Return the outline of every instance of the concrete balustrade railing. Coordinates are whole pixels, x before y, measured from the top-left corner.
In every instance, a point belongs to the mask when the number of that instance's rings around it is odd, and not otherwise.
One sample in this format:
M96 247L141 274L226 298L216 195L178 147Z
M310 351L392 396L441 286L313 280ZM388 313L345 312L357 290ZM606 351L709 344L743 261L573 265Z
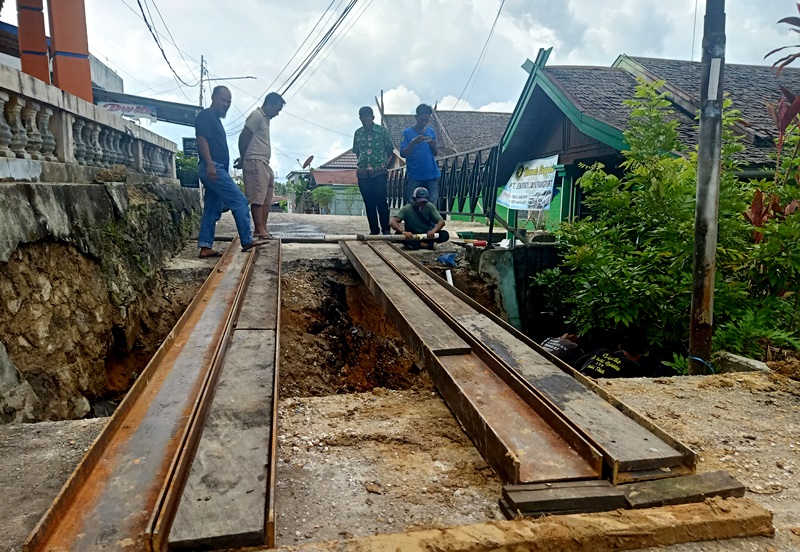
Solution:
M134 123L8 66L0 65L0 169L0 180L15 180L53 182L91 182L99 171L117 165L128 167L129 180L176 179L175 160L176 144ZM139 176L130 179L131 173Z

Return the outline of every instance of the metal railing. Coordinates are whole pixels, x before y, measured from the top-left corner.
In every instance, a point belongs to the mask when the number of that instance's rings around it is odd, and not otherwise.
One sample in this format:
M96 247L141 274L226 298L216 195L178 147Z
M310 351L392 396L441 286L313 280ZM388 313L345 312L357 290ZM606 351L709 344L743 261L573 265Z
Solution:
M490 239L493 231L494 219L494 207L497 197L497 171L500 152L500 145L495 145L436 159L441 173L439 180L439 196L435 206L444 215L455 215L488 218ZM399 208L406 202L407 175L405 166L388 172L388 196L390 208Z

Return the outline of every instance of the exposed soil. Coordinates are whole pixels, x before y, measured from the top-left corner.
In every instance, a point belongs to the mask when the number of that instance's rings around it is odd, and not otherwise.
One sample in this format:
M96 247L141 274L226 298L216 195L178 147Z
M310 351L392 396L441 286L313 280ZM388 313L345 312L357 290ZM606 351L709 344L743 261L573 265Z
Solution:
M383 387L392 389L427 388L430 384L421 378L412 356L401 337L355 272L351 269L330 267L317 270L310 269L303 263L284 268L282 283L280 391L282 397L327 395L339 393L367 391L375 387Z
M375 388L371 393L305 398L283 399L280 405L276 503L280 504L276 525L278 545L352 537L422 528L434 528L504 519L496 504L502 485L461 429L446 406L435 392L420 389L397 391Z
M778 531L777 539L747 539L724 544L706 543L700 550L714 551L745 550L800 550L800 538L792 529L800 533L800 383L775 373L733 373L714 376L600 380L603 387L698 453L698 471L727 470L747 487L747 496L755 499L774 513L774 524ZM699 550L682 544L677 550Z
M424 528L438 528L503 519L496 504L501 484L465 435L425 374L418 371L402 339L352 268L338 260L311 261L284 262L282 290L277 510L277 544L285 545ZM699 471L726 469L748 486L748 495L775 512L776 539L758 538L667 547L673 552L800 550L800 539L791 530L800 527L800 383L780 374L750 374L602 381L601 385L699 453ZM0 551L20 551L22 542L55 496L105 421L86 421L0 426L0 482L5 500L0 502ZM486 306L492 305L490 290L454 269L456 285ZM110 377L123 389L135 370L131 360L111 365ZM156 293L176 305L189 301L190 287L158 287ZM797 375L797 364L792 360L771 364L779 372ZM141 332L155 335L164 329L158 320ZM135 339L120 346L138 351Z
M88 448L104 426L107 418L63 422L43 422L35 424L11 424L0 426L0 487L2 491L0 507L0 552L21 552L24 539L28 536L52 502Z

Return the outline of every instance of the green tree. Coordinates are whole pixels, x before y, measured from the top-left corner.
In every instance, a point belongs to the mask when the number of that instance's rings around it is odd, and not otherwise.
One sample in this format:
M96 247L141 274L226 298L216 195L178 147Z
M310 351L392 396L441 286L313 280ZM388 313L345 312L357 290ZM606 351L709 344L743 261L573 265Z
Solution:
M601 163L589 167L579 181L587 195L584 202L593 214L585 219L563 224L557 234L564 250L562 266L538 277L535 282L544 288L545 296L568 317L579 325L582 333L636 326L645 332L648 341L669 355L684 353L688 332L688 316L691 297L693 237L697 156L678 141L677 124L665 95L657 92L662 83L639 83L635 97L625 103L632 109L625 137L630 149L624 152L623 177L607 173ZM764 344L799 346L800 342L792 329L794 302L786 300L787 289L795 289L800 262L780 252L795 251L791 240L800 239L800 217L775 217L773 225L757 229L766 236L759 244L753 238L753 227L743 215L759 184L739 181L736 157L743 149L731 128L739 114L725 102L721 181L719 232L715 289L715 347L763 357ZM771 283L776 272L784 276Z
M318 186L311 191L311 196L314 202L316 202L319 206L321 211L324 210L330 212L330 207L336 195L336 193L332 186Z
M349 215L353 215L353 208L361 199L361 194L359 188L356 186L351 186L343 193L343 199Z

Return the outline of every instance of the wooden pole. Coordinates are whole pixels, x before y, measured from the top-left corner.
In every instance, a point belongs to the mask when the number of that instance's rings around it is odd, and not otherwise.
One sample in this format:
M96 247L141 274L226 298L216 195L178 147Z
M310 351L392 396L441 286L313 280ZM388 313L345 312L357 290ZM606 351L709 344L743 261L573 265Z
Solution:
M689 350L690 354L689 374L703 374L709 372L706 363L710 360L713 328L713 303L718 225L721 154L723 86L725 50L725 0L708 0L706 6L701 67L701 99L695 225L694 260Z

